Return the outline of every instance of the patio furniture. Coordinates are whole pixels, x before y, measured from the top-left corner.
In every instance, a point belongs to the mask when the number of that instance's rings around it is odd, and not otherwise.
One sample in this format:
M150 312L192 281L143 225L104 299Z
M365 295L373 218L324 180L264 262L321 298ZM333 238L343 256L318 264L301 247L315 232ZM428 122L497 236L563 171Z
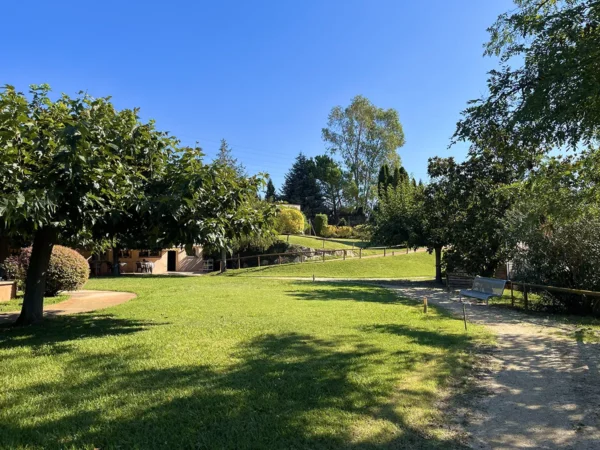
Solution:
M137 261L136 264L136 273L138 272L142 272L142 263L139 261Z
M489 299L493 297L499 297L503 296L506 280L487 278L477 276L474 281L471 289L465 290L461 290L459 293L461 302L462 300L462 296L474 298L481 300L485 300L487 305L489 303Z
M154 264L153 262L143 261L141 261L136 262L136 272L147 273L153 273Z

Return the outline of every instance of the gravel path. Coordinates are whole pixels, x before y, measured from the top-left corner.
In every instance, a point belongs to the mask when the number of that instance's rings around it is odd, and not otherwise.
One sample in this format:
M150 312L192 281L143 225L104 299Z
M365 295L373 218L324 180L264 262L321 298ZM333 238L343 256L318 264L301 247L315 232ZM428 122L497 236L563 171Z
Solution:
M468 320L489 327L497 336L497 347L493 353L485 374L476 382L486 395L475 397L467 417L466 429L472 437L471 447L478 449L600 449L600 344L585 344L564 336L564 331L570 331L570 327L547 319L534 317L514 311L468 303L466 308ZM426 296L429 303L442 307L462 317L462 304L441 289L411 285L387 286L402 296L420 301Z

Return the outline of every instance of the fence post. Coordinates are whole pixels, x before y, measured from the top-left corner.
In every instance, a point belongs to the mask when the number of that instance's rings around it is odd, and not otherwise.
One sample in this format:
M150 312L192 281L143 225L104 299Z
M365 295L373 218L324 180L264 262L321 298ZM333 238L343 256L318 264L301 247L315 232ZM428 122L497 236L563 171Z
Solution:
M523 292L524 304L525 310L528 310L528 292L527 285L524 285L524 294Z
M261 267L261 263L260 254L258 257L258 267Z
M359 259L363 258L362 257L362 247L359 247Z
M322 254L322 259L324 263L325 261L325 251L323 251Z
M511 305L513 308L515 303L514 294L514 288L513 283L514 282L510 281L511 285Z
M279 266L280 264L281 266L281 255L278 255Z
M303 253L299 253L301 262L302 264L304 261L304 255Z
M346 250L343 250L343 259L345 262L346 256Z
M238 269L242 268L241 267L241 260L239 252L238 254Z

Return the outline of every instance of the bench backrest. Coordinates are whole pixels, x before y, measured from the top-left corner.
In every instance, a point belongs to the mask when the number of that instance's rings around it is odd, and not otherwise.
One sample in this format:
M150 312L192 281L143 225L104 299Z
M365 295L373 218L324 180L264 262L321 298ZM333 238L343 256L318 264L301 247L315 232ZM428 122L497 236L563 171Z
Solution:
M447 286L448 289L455 288L463 288L470 289L472 286L474 278L473 276L463 273L455 273L447 272L446 276Z
M490 278L486 278L477 276L474 280L472 290L474 291L486 293L495 295L502 296L505 288L506 280Z

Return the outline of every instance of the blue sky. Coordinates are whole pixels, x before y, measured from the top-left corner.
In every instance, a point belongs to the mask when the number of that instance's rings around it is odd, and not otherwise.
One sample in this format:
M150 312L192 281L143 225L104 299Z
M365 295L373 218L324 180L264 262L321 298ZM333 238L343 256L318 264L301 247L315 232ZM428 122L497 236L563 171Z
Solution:
M169 130L188 145L198 140L210 158L214 155L221 138L226 138L250 172L268 171L278 188L298 152L313 156L324 152L321 130L333 105L347 105L353 96L363 94L379 107L398 109L405 133L407 144L398 151L406 168L418 178L426 178L427 158L438 155L464 157L466 145L447 148L457 120L467 101L485 93L486 72L497 64L493 59L481 57L488 28L499 14L513 8L511 0L451 0L407 1L403 0L239 1L94 1L21 1L4 2L0 39L4 44L0 67L0 84L12 84L22 91L31 83L50 83L56 93L86 90L93 96L111 95L117 107L140 107L143 119L155 118L160 129Z

